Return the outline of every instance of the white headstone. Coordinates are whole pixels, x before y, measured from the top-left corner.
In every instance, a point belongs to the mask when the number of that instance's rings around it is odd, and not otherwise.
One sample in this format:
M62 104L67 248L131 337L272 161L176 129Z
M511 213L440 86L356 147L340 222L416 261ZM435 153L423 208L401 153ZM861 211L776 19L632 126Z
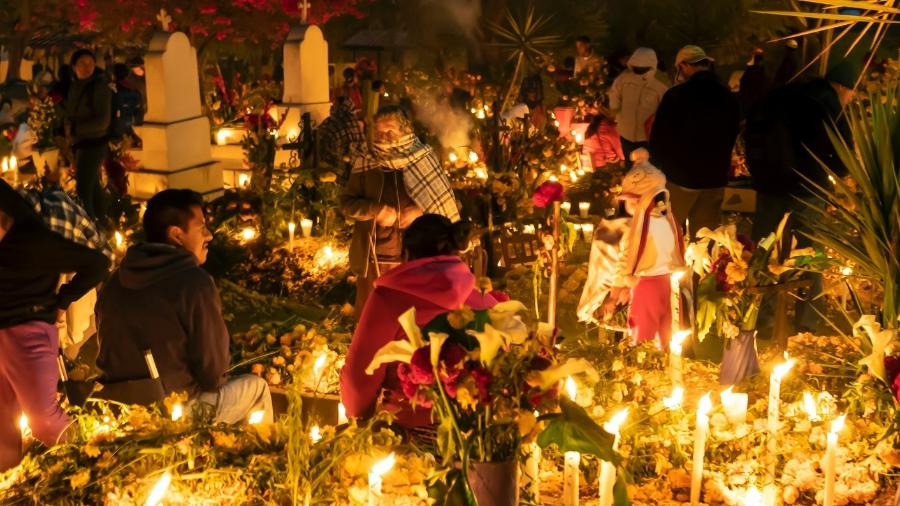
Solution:
M166 188L189 188L206 195L214 195L222 191L223 183L222 168L212 161L210 142L210 127L208 118L202 114L196 53L185 34L180 32L169 33L159 32L152 38L145 60L148 108L144 124L139 130L144 146L138 154L143 167L133 178L132 191L138 198L147 198Z
M282 129L296 128L302 113L310 112L313 120L317 122L323 121L329 114L328 46L320 28L314 25L302 25L292 29L284 45L283 61L284 73L284 84L283 103L289 110Z

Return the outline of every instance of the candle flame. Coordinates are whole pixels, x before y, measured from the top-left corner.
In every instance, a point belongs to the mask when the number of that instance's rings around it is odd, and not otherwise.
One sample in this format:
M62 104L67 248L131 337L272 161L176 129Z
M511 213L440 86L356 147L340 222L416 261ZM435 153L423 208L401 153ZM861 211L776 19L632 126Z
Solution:
M371 474L381 477L392 469L396 460L395 455L396 454L392 453L385 458L375 463L370 470Z
M30 428L27 416L23 412L19 419L18 423L20 431L23 436L30 431Z
M256 236L256 230L251 227L245 227L241 232L241 236L244 241L249 241L253 240Z
M819 419L817 405L815 400L810 392L804 392L803 397L803 408L806 413L811 421L815 421Z
M16 156L13 155L9 157L9 166L10 170L17 170L18 163L17 160Z
M292 222L289 222L288 225L288 229L290 233L294 233L296 229L296 223Z
M455 152L451 151L448 156L449 161L452 163L456 163L458 160L458 156Z
M712 403L709 392L703 396L699 402L697 412L698 417L703 416L707 416L712 409Z
M338 404L338 421L339 423L343 423L347 421L346 409L342 402Z
M614 434L618 434L620 428L627 418L628 414L628 408L625 408L612 416L608 422L604 423L603 428L609 433Z
M315 443L319 442L322 438L320 427L317 425L313 425L310 431L310 436L311 440Z
M116 231L114 235L115 239L116 247L121 250L124 244L124 238L120 231Z
M172 409L171 416L172 421L177 421L183 417L183 409L182 405L179 403L174 405Z
M852 275L854 271L852 267L847 266L842 269L841 272L844 277L848 277Z
M835 434L841 431L844 425L845 421L846 415L841 415L833 420L831 424L830 433Z
M772 376L780 381L784 376L788 373L795 363L795 359L787 358L787 354L785 354L786 361L780 364L776 365L773 369Z
M227 143L229 133L224 129L220 129L216 134L216 141L217 145L226 145Z
M249 416L248 423L251 425L259 424L263 421L265 413L263 410L252 411Z
M685 271L681 270L677 270L671 274L671 281L674 283L679 283L683 278L685 275Z
M9 169L9 161L8 157L4 157L0 163L0 171L4 172L4 173L8 171Z
M161 502L169 488L171 481L171 475L167 470L156 483L152 489L150 494L145 502L145 506L157 506Z
M320 353L316 359L313 366L314 375L318 376L326 364L327 357L325 353Z
M468 157L470 163L477 163L479 159L478 154L474 151L469 151Z
M479 167L477 167L474 171L475 175L478 179L485 180L489 179L488 178L488 174L485 168Z
M575 382L570 375L565 381L565 388L568 395L571 400L575 401L577 397L577 386Z
M667 409L672 410L679 408L682 405L684 396L684 388L680 386L674 387L670 396L664 397L663 404Z
M250 181L250 177L247 173L243 173L238 175L238 186L244 188L248 186L249 186Z
M549 181L558 182L558 177L555 175L550 175L548 178Z

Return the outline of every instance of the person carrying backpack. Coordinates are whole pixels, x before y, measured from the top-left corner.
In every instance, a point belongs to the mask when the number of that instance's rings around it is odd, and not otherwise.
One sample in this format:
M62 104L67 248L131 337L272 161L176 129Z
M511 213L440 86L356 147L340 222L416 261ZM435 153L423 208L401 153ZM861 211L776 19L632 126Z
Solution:
M94 55L89 49L79 49L72 55L71 62L75 75L66 102L66 136L73 153L76 176L76 192L89 216L95 220L102 218L102 189L100 183L100 168L108 153L107 142L112 114L112 91L103 72L97 69Z

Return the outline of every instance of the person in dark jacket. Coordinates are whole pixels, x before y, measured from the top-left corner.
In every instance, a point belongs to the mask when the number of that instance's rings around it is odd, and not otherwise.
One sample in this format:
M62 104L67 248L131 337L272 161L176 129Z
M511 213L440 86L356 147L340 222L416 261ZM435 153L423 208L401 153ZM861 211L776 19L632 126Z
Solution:
M117 63L114 67L115 91L113 98L114 106L113 110L115 115L111 130L112 137L116 139L122 139L126 137L130 140L133 147L140 148L142 144L141 139L134 130L134 126L142 123L143 114L142 107L142 97L140 92L133 88L129 80L129 69L125 64Z
M729 89L717 78L712 69L713 60L698 46L684 46L676 56L677 80L682 82L666 92L657 110L650 138L650 150L655 164L665 173L673 212L681 219L689 219L691 232L704 227L714 228L721 223L721 207L730 170L732 151L739 131L740 113L738 101Z
M24 413L35 437L48 446L64 438L69 419L57 403L56 389L59 378L57 359L59 348L56 323L69 305L80 298L103 279L110 263L103 254L67 239L50 230L20 195L5 182L0 179L0 472L12 467L20 461L22 447L19 420ZM61 274L75 272L75 277L57 289Z
M119 269L113 273L100 294L96 308L99 340L98 366L102 372L102 382L107 383L147 378L148 374L142 351L148 348L152 351L165 392L187 393L192 403L205 403L214 409L216 422L235 423L246 421L251 413L262 410L266 421L272 421L271 397L265 380L254 375L244 375L229 379L226 373L230 365L229 336L223 317L218 290L211 276L201 268L207 257L207 248L212 236L206 226L202 197L194 191L169 189L159 193L149 200L143 219L146 242L136 244L128 249Z
M76 191L85 209L92 218L97 219L102 217L102 189L100 183L100 168L108 152L107 140L112 114L112 92L105 74L96 67L94 54L86 49L79 49L72 55L71 62L76 77L70 87L65 106L66 135L73 153L76 176Z

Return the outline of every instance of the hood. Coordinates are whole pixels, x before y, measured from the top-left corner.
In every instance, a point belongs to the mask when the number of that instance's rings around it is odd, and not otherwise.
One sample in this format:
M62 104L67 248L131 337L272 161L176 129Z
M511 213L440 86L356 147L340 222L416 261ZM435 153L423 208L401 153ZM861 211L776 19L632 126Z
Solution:
M129 248L118 270L118 277L123 287L130 289L141 289L155 284L167 279L172 276L199 267L196 258L188 251L171 245L159 243L140 243Z
M458 256L438 256L420 259L406 263L386 273L375 281L375 286L388 288L425 301L448 310L454 309L466 302L475 287L476 279L467 266Z
M657 68L658 64L657 56L654 50L649 48L641 47L636 49L627 62L628 66L633 67L648 67L654 70ZM652 75L653 75L653 71L646 73Z

